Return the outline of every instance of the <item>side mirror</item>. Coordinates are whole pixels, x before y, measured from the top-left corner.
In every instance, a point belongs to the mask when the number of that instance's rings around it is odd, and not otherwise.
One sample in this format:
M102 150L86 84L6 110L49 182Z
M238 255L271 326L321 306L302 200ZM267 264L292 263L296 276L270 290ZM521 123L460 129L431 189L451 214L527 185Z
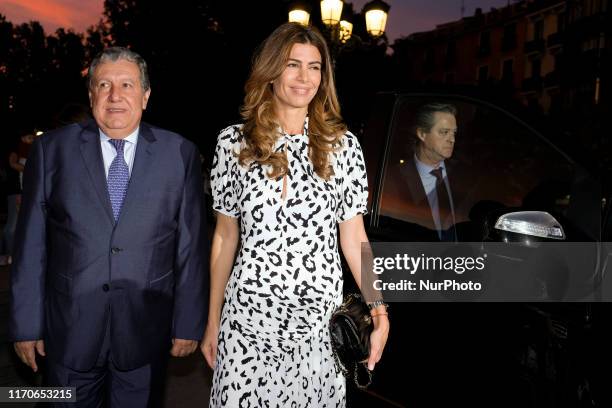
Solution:
M564 299L568 294L572 284L571 266L566 258L567 252L564 246L550 244L565 241L566 235L562 226L551 214L541 211L514 211L505 209L496 212L488 213L485 225L485 239L483 243L483 252L488 255L488 266L495 274L501 299L521 299L521 301L556 301ZM591 285L582 292L593 289Z
M520 211L516 212L508 212L504 214L490 216L486 224L485 237L487 241L502 242L509 242L522 243L528 245L532 242L548 242L561 241L566 239L565 231L561 225L553 216L546 212L540 211Z

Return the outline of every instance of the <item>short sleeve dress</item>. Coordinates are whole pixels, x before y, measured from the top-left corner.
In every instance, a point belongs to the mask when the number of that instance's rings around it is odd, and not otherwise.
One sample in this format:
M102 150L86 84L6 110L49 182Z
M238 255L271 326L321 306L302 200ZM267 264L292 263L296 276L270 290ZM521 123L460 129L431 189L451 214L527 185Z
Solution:
M341 138L341 148L332 154L331 161L335 174L327 182L316 174L308 157L308 121L301 135L280 135L275 146L276 151L286 151L289 163L286 194L283 199L283 178L271 179L266 176L269 167L260 165L240 166L236 155L244 144L240 125L228 127L219 134L211 175L213 208L222 214L239 218L241 239L239 252L226 287L210 401L210 407L344 407L346 398L345 379L335 367L327 325L332 313L342 302L342 272L337 242L337 224L367 211L367 177L361 149L355 136L348 132Z

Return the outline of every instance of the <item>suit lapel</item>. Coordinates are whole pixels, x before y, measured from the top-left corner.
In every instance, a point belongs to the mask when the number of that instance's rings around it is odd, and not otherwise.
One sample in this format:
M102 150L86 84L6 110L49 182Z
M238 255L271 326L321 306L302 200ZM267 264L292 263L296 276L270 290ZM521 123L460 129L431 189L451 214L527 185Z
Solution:
M456 217L457 206L454 200L453 190L453 186L450 174L452 174L452 164L448 164L447 165L445 161L446 172L446 176L448 184L449 201L451 208L451 212L450 216L452 217L451 222L451 229L446 233L450 235L447 240L458 242L458 237L456 227L457 222Z
M415 207L414 210L419 214L418 217L421 221L426 223L426 227L435 231L435 225L432 213L427 196L414 160L414 157L406 162L407 175L406 180L409 192Z
M408 186L411 195L413 199L415 204L421 206L425 205L429 208L429 202L418 171L415 164L414 159L407 161L407 166L410 177L407 178Z
M133 167L131 173L125 200L122 207L119 222L129 217L130 210L138 200L143 198L150 187L148 174L152 174L149 169L154 159L155 150L154 147L156 139L151 129L148 125L141 123L140 126Z
M100 134L96 124L93 120L85 124L81 136L81 144L80 148L82 158L86 167L93 186L98 196L99 200L105 211L110 222L114 225L114 220L108 192L105 173L100 144Z
M455 203L453 195L453 185L452 181L451 174L454 174L452 164L446 163L445 161L446 172L446 176L448 184L449 200L451 204L451 208L455 209Z

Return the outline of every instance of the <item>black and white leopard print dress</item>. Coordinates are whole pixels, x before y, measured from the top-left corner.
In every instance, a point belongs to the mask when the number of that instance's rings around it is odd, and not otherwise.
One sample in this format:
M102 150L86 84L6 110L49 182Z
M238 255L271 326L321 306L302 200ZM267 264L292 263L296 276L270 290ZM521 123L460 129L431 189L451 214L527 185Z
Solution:
M355 136L348 132L342 139L342 149L332 155L335 174L328 182L317 176L308 157L308 121L302 135L280 135L275 151L286 151L289 162L286 196L282 198L283 178L271 179L266 176L268 166L253 165L249 168L240 166L234 152L239 152L243 142L240 125L228 127L219 134L211 176L214 209L222 214L240 218L241 246L226 288L210 402L210 407L329 407L344 407L346 398L345 379L335 367L328 330L328 322L332 313L342 302L342 273L337 242L337 224L367 211L367 179L361 148Z

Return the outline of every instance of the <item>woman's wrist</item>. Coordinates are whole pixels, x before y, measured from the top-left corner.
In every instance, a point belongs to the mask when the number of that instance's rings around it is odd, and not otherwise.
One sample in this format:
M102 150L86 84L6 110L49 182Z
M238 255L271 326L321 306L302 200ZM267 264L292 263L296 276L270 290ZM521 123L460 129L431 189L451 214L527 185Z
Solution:
M389 327L390 323L389 324L388 314L385 312L384 314L380 314L373 316L372 315L372 320L374 327L374 328L385 327Z
M220 325L220 314L211 313L213 314L209 314L207 322L207 327L216 328L218 328Z
M382 324L386 323L388 326L388 316L387 305L385 304L380 304L380 305L370 310L370 315L372 318L374 325L377 326L382 323Z
M370 315L373 316L377 314L387 314L388 312L388 306L386 303L382 303L380 304L370 308Z
M368 308L370 311L375 310L383 306L386 308L388 306L382 299L378 299L380 300L377 300L370 302L367 303Z

